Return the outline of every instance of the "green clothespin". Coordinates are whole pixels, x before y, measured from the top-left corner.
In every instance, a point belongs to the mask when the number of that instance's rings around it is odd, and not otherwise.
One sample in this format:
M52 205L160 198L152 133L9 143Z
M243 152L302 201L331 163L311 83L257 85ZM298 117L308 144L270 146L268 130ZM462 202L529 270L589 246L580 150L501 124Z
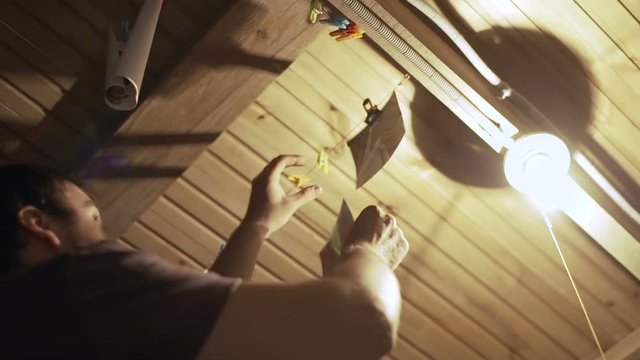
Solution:
M327 175L329 170L329 155L325 149L322 149L318 154L316 161L316 165L319 170L325 175Z
M310 5L311 7L309 17L309 21L314 24L318 22L318 16L324 13L324 9L322 4L320 0L312 0Z

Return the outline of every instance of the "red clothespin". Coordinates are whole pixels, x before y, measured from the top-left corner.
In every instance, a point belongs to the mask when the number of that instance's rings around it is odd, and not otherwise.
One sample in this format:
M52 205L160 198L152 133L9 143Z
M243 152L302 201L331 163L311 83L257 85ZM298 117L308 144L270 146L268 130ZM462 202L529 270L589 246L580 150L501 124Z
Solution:
M354 23L351 23L348 25L343 29L338 29L331 32L330 31L330 36L334 37L339 36L345 36L350 35L356 33L356 26L358 26Z
M344 28L346 29L340 29L330 32L330 35L336 39L336 41L342 41L351 39L355 39L362 38L365 32L355 23L351 23Z

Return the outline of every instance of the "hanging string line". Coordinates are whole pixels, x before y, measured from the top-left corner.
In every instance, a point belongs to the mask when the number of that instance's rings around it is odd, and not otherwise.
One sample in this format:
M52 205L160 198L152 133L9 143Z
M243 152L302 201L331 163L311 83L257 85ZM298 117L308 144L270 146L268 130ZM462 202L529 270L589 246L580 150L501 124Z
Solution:
M325 149L325 153L329 156L333 155L342 145L350 139L353 134L360 131L364 128L362 123L357 123L344 135L341 138L333 147ZM379 104L384 104L389 101L394 94L396 90L411 78L409 74L405 74L402 79L398 82L382 102L379 102ZM314 173L319 169L319 166L315 165L305 173L301 178L308 177ZM295 191L296 187L295 187L289 192Z
M347 142L354 132L362 128L362 124L358 123L351 128L341 139L338 143L331 148L326 150L327 154L333 154L337 149L343 145L343 143ZM406 81L410 79L410 74L405 74L402 79L398 82L385 98L383 101L379 102L379 104L384 104L389 101L399 87L403 85Z
M586 319L598 349L603 360L607 360L603 350L589 316L585 306L580 295L562 251L560 247L559 243L555 235L551 221L547 215L544 211L540 211L540 212L549 231L563 264L574 290Z

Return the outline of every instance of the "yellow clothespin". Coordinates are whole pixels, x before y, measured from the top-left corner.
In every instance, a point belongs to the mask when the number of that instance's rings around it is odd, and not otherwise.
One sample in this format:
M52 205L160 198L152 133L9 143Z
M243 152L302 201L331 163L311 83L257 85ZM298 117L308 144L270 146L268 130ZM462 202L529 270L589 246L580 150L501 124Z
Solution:
M339 42L352 39L358 39L362 38L365 32L363 32L365 31L360 29L355 33L338 37L338 38L335 40Z
M293 183L295 187L301 188L305 185L311 180L309 176L305 175L290 175L286 178Z
M318 16L324 13L324 9L322 4L320 0L312 0L311 3L311 7L309 17L309 21L314 24L318 21Z

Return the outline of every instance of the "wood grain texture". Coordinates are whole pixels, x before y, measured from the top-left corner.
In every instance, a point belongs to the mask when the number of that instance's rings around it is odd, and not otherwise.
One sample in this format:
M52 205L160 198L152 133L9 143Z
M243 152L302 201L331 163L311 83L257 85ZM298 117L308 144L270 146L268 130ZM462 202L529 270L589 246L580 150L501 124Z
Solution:
M68 171L77 171L106 141L130 114L112 110L105 105L103 95L105 63L106 35L109 26L117 26L122 19L117 16L134 16L140 3L121 0L110 2L107 10L86 1L64 0L48 1L17 0L0 3L0 71L3 93L0 97L4 116L0 120L8 131L1 140L4 154L10 161L49 164ZM163 13L160 35L154 43L152 53L149 60L141 100L145 99L148 94L211 23L215 20L215 16L191 18L176 7L168 6ZM179 37L166 37L164 28L173 28ZM213 10L220 9L225 3L218 2L205 8ZM121 7L130 13L117 12Z
M314 32L297 14L306 6L297 1L273 1L245 2L236 2L231 10L205 35L162 86L158 90L156 95L144 102L116 134L123 137L139 134L168 135L187 135L193 132L209 133L213 138L227 126L272 80L286 66L288 59L293 59L300 48L310 40ZM105 148L101 156L115 155L125 159L129 167L173 168L166 177L143 178L120 180L108 179L96 181L96 192L105 209L106 220L112 233L119 234L177 177L186 169L206 146L202 144L186 144L182 146L171 146L136 149ZM239 58L221 58L215 57L221 47L230 48L229 57L235 52ZM288 27L283 27L271 21L269 17L277 15ZM114 170L120 178L128 176L126 168Z
M16 0L0 3L0 163L22 161L51 164L63 168L78 168L128 119L103 150L83 170L90 175L112 231L127 246L156 253L172 263L203 270L209 266L246 211L251 180L275 154L302 153L312 162L319 150L337 144L353 127L363 126L365 97L381 105L411 68L368 40L337 43L327 35L331 26L307 24L308 0L169 1L162 13L145 80L141 106L131 114L108 110L102 99L106 29L126 19L133 21L142 0L87 1L65 0L52 1ZM373 202L396 216L411 244L411 253L396 273L402 285L403 309L400 338L389 359L596 359L597 350L551 239L536 209L501 180L500 162L464 159L486 150L433 88L431 93L415 78L396 89L406 120L407 135L388 165L360 190L354 191L354 166L348 148L340 146L331 161L329 176L313 173L313 181L325 187L321 198L303 207L282 230L268 238L259 256L254 282L301 282L321 276L318 253L332 230L342 198L356 211ZM584 153L633 206L639 207L640 158L639 71L640 7L636 1L557 0L434 0L492 68L542 111L551 124L538 124L512 104L503 104L457 50L423 17L400 0L376 0L377 4L425 46L425 53L457 82L463 92L486 112L498 110L524 130L560 131L574 149ZM553 225L602 344L612 358L637 356L637 336L640 325L640 283L565 215L551 214ZM612 202L605 205L636 238L640 233ZM109 159L125 160L114 169L108 166Z
M307 277L298 272L319 276L320 270L317 254L331 230L342 197L356 210L370 203L377 203L396 215L412 246L411 253L397 272L403 288L404 309L399 350L391 354L396 358L500 358L543 359L548 357L569 359L591 357L597 352L548 234L535 210L514 191L507 188L479 188L455 182L440 173L438 165L429 162L415 142L422 134L410 131L399 150L384 169L359 191L354 192L353 164L347 149L339 148L331 163L329 176L314 174L312 179L325 189L320 199L303 207L286 227L267 241L287 260L265 266L288 281L300 281ZM248 198L250 180L270 158L280 153L297 152L313 159L320 149L332 146L365 118L361 103L367 96L379 103L387 98L404 74L363 41L337 45L327 37L319 37L297 59L211 146L164 195L208 228L215 238L227 238L244 212ZM554 217L553 221L575 275L595 326L602 342L608 349L629 334L638 325L638 284L578 228L564 217ZM412 113L410 122L431 123L430 113L436 113L436 105L411 81L397 89L401 100ZM184 239L173 239L184 246L195 240L206 245L206 235L184 235ZM176 220L171 216L167 220L181 223L185 233L194 231L188 219ZM230 213L236 222L218 221Z

